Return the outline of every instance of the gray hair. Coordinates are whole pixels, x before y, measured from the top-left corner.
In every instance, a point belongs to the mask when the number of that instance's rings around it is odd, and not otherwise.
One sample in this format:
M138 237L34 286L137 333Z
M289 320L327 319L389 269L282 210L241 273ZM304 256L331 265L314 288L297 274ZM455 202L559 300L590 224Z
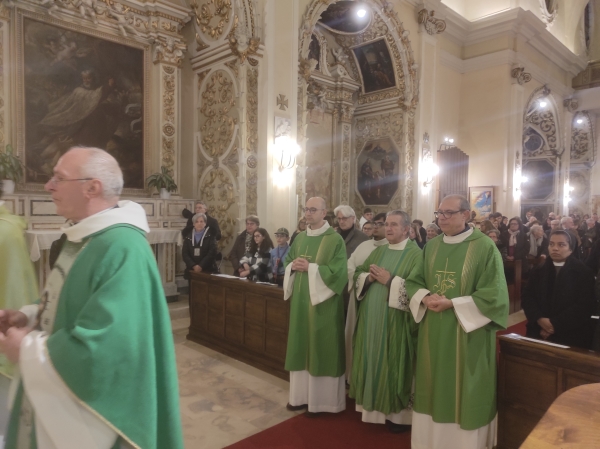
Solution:
M567 216L560 218L560 224L563 225L568 221L573 219L571 218L573 217L568 216Z
M455 199L459 200L460 204L459 205L459 209L465 211L470 211L471 207L469 202L466 197L463 196L458 194L452 194L445 196L440 203L440 204L446 200L449 199Z
M81 177L97 179L101 182L103 189L103 199L111 199L119 196L122 191L124 183L122 170L114 157L104 150L97 148L77 146L70 149L69 151L76 149L81 149L85 151L88 157L80 169Z
M535 224L530 227L530 232L533 233L534 231L541 230L543 231L543 227L541 225Z
M440 228L434 223L430 223L425 227L426 231L428 229L433 229L437 232L441 231L440 230Z
M411 224L411 220L409 214L403 211L399 210L392 210L386 214L386 217L393 216L401 216L403 221L404 226L408 226Z
M497 237L500 238L501 234L499 230L497 229L490 229L486 234L488 237L491 234L496 234Z
M250 215L246 217L245 222L246 223L249 221L254 223L258 226L260 226L260 221L258 216L254 215Z
M192 218L192 223L194 223L195 224L197 220L201 218L203 219L205 223L207 222L207 218L205 214L203 213L196 213Z
M334 213L337 217L338 212L342 213L343 217L356 217L355 210L354 212L353 208L347 205L339 205L334 209Z
M203 201L201 200L197 200L196 202L195 200L194 206L199 205L197 204L201 204L206 208L208 208L207 204Z

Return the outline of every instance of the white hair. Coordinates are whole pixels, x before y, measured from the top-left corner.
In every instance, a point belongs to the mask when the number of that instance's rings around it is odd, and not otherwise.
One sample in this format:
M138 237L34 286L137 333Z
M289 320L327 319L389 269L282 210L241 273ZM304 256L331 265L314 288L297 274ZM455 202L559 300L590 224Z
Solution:
M103 199L112 199L119 196L122 191L124 183L122 170L114 157L107 152L99 148L83 147L73 147L72 149L81 149L85 151L88 157L84 163L80 168L81 178L90 178L97 179L101 182L103 189Z
M565 223L570 220L572 220L572 218L568 216L564 216L566 217L562 217L560 221L561 225Z
M353 208L347 205L339 205L334 209L334 213L337 217L338 212L342 213L343 217L356 217L355 210L354 212Z
M195 224L198 219L202 218L206 224L207 219L206 215L203 213L196 213L192 218L192 223Z
M404 227L405 226L410 226L411 222L411 220L409 214L403 211L399 210L392 210L386 214L386 217L393 216L399 216L402 218Z

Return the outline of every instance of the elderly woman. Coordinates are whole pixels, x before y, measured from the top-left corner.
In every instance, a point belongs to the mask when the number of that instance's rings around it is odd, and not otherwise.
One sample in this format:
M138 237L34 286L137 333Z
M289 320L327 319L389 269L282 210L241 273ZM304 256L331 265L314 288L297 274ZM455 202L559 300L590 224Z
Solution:
M182 256L186 266L186 270L184 274L184 279L190 279L189 271L211 273L216 272L215 258L218 252L215 238L211 235L210 228L206 226L207 218L204 213L197 213L192 217L193 227L191 234L188 234L184 239L182 251Z
M528 232L530 247L529 252L527 256L531 258L540 258L545 259L548 253L548 239L541 225L532 225L529 234Z
M511 261L518 260L522 260L526 259L529 248L527 238L527 230L523 225L521 219L518 217L512 217L508 223L508 229L502 237L503 243L507 249L507 260Z
M425 228L427 235L426 241L428 241L434 238L440 234L440 228L434 223L429 223Z
M549 244L549 255L544 264L537 266L531 271L527 285L522 296L522 305L527 318L527 336L556 343L588 349L592 347L592 339L595 322L590 318L596 310L596 301L594 295L594 273L578 260L571 256L574 246L573 236L564 230L558 230L551 233Z
M273 248L273 243L266 229L262 228L257 228L254 232L249 251L240 261L239 275L253 281L268 282L272 281L271 251Z
M500 238L501 234L499 230L494 228L488 231L487 231L486 235L491 238L494 242L502 257L502 260L505 261L507 256L507 250L505 246L503 244Z

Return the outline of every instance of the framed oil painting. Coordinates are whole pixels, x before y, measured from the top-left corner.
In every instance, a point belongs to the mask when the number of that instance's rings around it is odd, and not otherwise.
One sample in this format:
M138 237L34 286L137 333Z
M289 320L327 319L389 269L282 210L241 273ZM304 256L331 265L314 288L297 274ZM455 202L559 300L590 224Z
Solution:
M360 70L365 94L377 91L395 87L396 83L392 59L389 52L387 45L383 39L382 39L354 48L353 49L357 64Z
M357 158L357 189L363 200L366 205L388 205L398 189L399 181L399 154L394 144L389 138L385 138L367 142Z
M20 117L22 126L19 127L26 170L26 184L44 184L52 175L52 170L57 161L70 147L77 145L103 148L114 156L123 170L125 189L144 189L146 163L144 149L145 125L145 78L147 59L144 48L126 45L109 36L103 38L84 33L82 29L67 24L60 26L30 17L24 14L19 16L20 32L19 58L21 71L18 80L22 101Z
M469 187L469 202L471 207L471 211L475 211L477 215L475 218L478 221L489 219L490 214L493 213L494 198L493 197L493 186L481 186L479 187Z

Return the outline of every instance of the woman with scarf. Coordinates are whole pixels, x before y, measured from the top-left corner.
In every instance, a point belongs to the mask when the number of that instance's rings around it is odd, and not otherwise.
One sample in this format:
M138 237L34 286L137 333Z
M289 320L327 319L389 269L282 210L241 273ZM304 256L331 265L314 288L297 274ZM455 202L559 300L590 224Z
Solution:
M529 271L529 265L527 261L527 255L529 251L529 243L527 237L527 230L519 217L514 217L509 220L507 231L502 234L502 243L507 251L506 261L511 261L522 260L522 266L521 270L523 274ZM505 275L507 282L511 283L515 278L514 268L505 266Z
M528 233L529 239L529 252L527 257L536 259L538 258L545 259L548 253L548 246L549 242L547 237L542 226L540 225L532 225L530 232Z
M254 232L249 252L240 260L240 277L247 277L250 281L271 282L272 278L272 273L271 256L270 252L273 248L273 243L266 229L262 228L257 228Z
M192 217L193 227L192 232L185 237L182 250L182 257L186 265L186 270L184 274L184 279L190 279L189 271L209 273L213 273L217 271L215 263L215 258L218 252L215 238L211 235L210 228L206 226L207 218L204 213L197 213Z

